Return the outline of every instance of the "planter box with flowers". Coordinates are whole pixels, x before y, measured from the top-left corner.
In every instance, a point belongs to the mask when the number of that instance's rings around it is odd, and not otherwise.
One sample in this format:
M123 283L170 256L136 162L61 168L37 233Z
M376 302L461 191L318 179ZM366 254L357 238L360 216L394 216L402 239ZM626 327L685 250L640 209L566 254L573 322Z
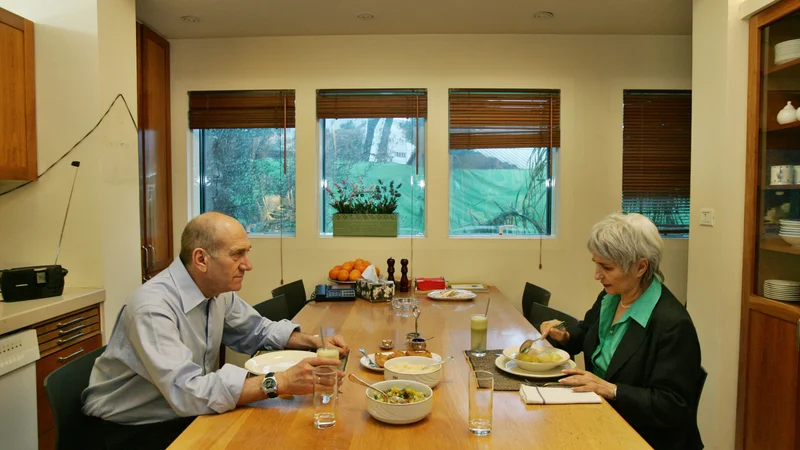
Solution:
M393 181L386 185L379 179L377 185L365 186L342 179L342 183L334 183L334 189L326 188L326 191L334 198L330 204L337 212L333 214L333 233L334 237L345 236L378 237L396 237L398 233L398 222L396 213L397 201L400 196L399 189L402 183L395 186Z

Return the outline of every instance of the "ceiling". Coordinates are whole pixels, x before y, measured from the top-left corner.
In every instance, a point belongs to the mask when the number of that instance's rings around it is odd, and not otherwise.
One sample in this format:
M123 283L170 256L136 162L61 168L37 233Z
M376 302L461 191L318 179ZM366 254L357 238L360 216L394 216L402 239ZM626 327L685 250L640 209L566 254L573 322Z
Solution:
M405 34L612 34L691 35L692 0L394 0L137 0L137 18L168 39L270 36ZM533 14L539 11L551 11L555 17L545 20L534 19ZM201 22L192 23L181 20L181 16L196 16ZM374 15L372 20L361 20L357 16L366 13Z

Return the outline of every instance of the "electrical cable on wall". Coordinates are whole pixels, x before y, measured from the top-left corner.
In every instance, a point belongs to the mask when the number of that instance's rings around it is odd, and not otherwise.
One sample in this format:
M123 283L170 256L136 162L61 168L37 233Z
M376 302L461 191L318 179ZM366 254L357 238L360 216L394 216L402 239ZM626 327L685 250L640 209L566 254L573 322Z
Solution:
M63 160L85 140L96 130L110 112L117 100L121 98L128 113L135 130L138 132L138 126L129 107L124 95L119 93L111 103L105 112L95 125L78 141L65 153L37 176L40 178L50 171L53 167ZM0 193L0 196L6 195L32 183L32 181L28 181L6 192Z

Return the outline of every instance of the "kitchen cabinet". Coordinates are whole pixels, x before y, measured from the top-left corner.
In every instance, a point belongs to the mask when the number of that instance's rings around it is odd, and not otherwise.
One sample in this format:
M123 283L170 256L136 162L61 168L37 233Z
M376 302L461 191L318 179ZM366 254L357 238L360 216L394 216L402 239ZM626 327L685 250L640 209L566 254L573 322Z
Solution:
M778 117L789 101L800 107L800 0L783 0L750 18L748 117L743 272L736 449L800 449L800 156L800 117L789 118L785 112Z
M139 133L140 205L141 248L142 256L142 280L146 281L171 264L173 257L170 145L170 106L169 43L142 24L137 24L137 65Z
M33 181L37 179L36 115L34 60L34 23L1 8L0 9L0 137L0 180L23 181Z

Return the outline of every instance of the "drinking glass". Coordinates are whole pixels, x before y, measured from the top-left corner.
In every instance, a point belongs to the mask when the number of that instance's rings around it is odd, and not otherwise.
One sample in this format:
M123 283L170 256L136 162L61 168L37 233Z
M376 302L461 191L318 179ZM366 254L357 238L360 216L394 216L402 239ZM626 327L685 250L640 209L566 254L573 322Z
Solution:
M494 382L492 373L487 371L474 371L469 377L469 431L476 435L483 436L491 433L492 427L492 412L493 392Z
M481 357L486 355L487 339L488 317L482 314L471 315L470 327L471 331L471 355Z
M314 396L313 400L314 410L314 424L316 428L325 429L334 427L336 422L336 411L338 399L338 389L337 368L329 366L318 366L313 369Z

